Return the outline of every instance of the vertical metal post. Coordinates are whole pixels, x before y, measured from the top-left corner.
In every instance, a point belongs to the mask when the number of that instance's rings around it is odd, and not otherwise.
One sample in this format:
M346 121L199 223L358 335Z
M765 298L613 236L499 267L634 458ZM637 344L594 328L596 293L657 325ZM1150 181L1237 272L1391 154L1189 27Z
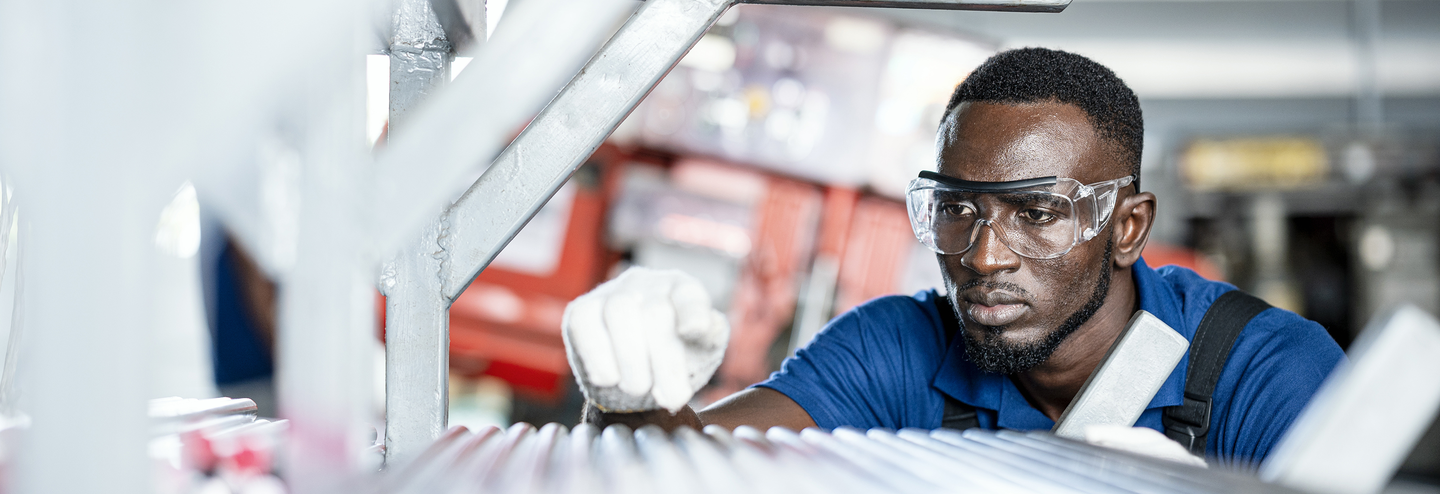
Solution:
M154 54L170 14L161 2L52 1L48 2L0 2L0 164L11 177L25 215L22 235L24 282L19 310L25 311L24 361L18 383L22 392L18 409L32 420L6 465L7 492L151 492L151 461L146 457L149 423L145 413L148 370L145 341L151 306L149 273L156 219L176 181L160 189L154 183L169 178L156 164L156 150L163 148L165 95L150 74L162 69ZM66 33L48 37L45 50L33 50L36 35ZM96 414L95 404L104 402L105 412ZM77 57L82 52L98 58Z
M325 139L305 143L302 151L305 162L301 176L303 200L299 217L300 233L297 244L295 269L280 285L277 375L280 414L292 422L285 470L292 493L330 492L359 469L359 453L364 446L370 384L374 321L373 268L368 269L360 246L364 235L359 228L360 178L355 165L363 162L358 145L353 155ZM357 128L354 137L362 141L364 132ZM364 122L356 114L354 122Z
M363 113L364 91L364 38L368 30L361 8L337 8L334 13L350 43L330 57L314 61L319 74L303 86L303 106L295 110L299 130L285 133L299 156L299 202L294 266L280 283L277 374L280 414L291 421L283 469L291 493L335 492L362 469L364 448L372 436L365 426L371 425L375 319L374 273L376 262L365 248L372 168L366 154Z
M51 167L45 176L25 184L26 228L19 240L24 243L26 276L19 308L25 315L21 408L33 421L17 451L17 492L147 492L150 484L144 446L148 438L145 399L147 390L146 331L150 305L147 272L152 259L150 235L159 208L148 208L131 173L139 168L116 162L128 159L122 155L104 159L97 153L88 157L70 155L56 163L33 161L28 166ZM97 138L81 148L112 149ZM107 413L96 414L94 403L106 403ZM96 119L96 128L103 122L119 123L125 119ZM99 129L92 128L81 136L91 138ZM86 182L76 183L71 176L87 176ZM105 239L103 248L94 239Z
M391 58L390 113L390 126L403 125L406 114L435 89L446 81L453 53L453 49L428 0L400 0L393 18L390 45Z
M442 273L448 263L448 251L441 243L447 227L443 217L432 221L424 231L383 267L381 289L386 298L386 405L385 454L387 464L405 461L421 451L444 432L448 418L448 309L451 301L442 294ZM446 81L453 50L428 0L402 0L394 16L391 44L390 124L392 129L405 124L405 114Z

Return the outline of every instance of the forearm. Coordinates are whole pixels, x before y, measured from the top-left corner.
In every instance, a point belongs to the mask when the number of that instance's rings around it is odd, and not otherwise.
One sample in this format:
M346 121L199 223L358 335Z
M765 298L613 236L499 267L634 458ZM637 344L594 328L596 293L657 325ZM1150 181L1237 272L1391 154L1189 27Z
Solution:
M715 403L698 413L687 405L674 414L662 409L635 413L604 413L587 401L581 420L601 428L613 424L623 424L633 429L637 429L646 425L656 425L667 431L671 431L681 426L687 426L696 430L712 424L729 429L745 425L765 430L776 425L796 431L817 425L805 410L784 394L767 388L758 387L743 390Z
M687 405L682 408L676 413L672 414L667 410L661 409L632 413L608 413L602 411L587 400L582 415L582 422L592 424L601 429L614 424L622 424L633 429L638 429L646 425L655 425L669 432L682 426L686 426L698 431L704 426L696 412Z

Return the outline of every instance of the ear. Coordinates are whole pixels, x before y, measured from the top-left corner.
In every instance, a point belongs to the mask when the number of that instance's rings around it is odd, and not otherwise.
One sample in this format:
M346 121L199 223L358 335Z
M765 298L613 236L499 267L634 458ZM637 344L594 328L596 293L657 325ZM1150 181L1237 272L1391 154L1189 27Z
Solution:
M1141 192L1124 197L1115 211L1112 221L1113 249L1112 253L1115 267L1122 269L1128 268L1138 261L1145 246L1155 218L1156 206L1155 194L1148 192Z

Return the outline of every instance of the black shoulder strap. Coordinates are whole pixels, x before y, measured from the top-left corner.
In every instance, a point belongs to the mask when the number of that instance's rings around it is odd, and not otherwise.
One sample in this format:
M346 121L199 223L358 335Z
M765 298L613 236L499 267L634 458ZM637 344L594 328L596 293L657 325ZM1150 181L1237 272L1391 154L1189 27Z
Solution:
M962 430L979 427L977 413L974 407L959 401L948 395L942 394L945 401L941 427ZM958 334L959 328L959 323L955 312L947 297L936 294L935 301L944 329L944 343L947 350Z
M1162 418L1167 436L1185 446L1195 455L1204 455L1211 418L1212 395L1236 338L1250 320L1271 306L1262 300L1237 289L1223 294L1210 306L1197 329L1189 350L1189 361L1182 404L1165 408Z

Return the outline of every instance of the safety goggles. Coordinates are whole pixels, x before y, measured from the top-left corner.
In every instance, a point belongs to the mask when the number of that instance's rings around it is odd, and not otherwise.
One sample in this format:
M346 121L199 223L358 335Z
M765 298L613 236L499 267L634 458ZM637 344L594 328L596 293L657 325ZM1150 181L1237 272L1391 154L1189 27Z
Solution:
M965 253L976 243L982 226L989 226L997 237L1016 254L1033 259L1052 259L1068 253L1074 246L1097 236L1109 221L1120 189L1132 183L1133 176L1085 185L1068 178L1049 177L1003 182L977 182L958 179L923 170L908 186L906 201L912 229L921 243L938 253L951 255Z

